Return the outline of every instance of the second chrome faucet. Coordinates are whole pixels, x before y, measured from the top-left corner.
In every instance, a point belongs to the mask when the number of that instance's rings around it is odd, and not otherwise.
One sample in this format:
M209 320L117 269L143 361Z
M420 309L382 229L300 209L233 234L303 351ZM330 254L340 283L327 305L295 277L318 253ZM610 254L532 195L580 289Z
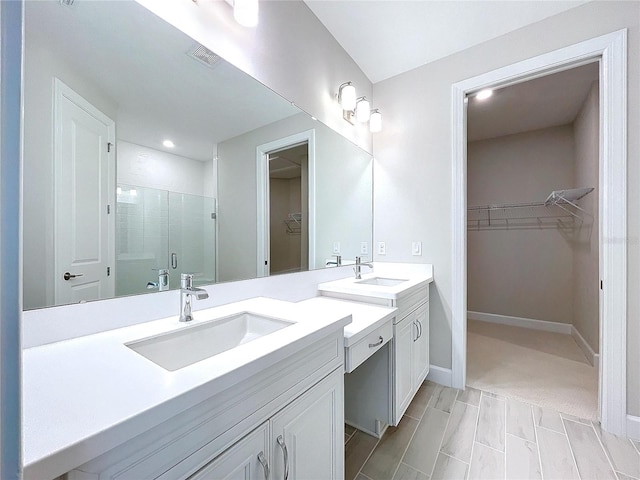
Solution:
M198 300L208 298L208 294L205 289L193 287L193 274L187 274L183 273L181 276L180 301L180 313L179 322L187 322L193 320L192 313L192 304L191 306L192 297L194 297Z

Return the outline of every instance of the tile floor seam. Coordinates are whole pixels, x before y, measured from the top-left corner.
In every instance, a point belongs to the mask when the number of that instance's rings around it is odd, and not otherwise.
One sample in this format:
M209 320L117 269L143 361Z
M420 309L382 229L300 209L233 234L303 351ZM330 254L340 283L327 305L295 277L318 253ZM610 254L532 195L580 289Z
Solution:
M636 443L631 438L627 438L630 442L634 448L638 453L639 456L640 454L640 442L637 446Z
M410 438L401 456L400 455L400 460L393 474L392 479L394 478L401 464L404 463L403 460L416 434L421 423L422 419L419 419L415 429ZM426 475L430 479L431 475L429 475L413 466L407 463L405 464L409 466L415 470ZM428 405L431 400L431 396L428 401L424 411L422 417L424 417L429 406ZM446 432L446 426L445 429Z
M354 480L360 475L364 475L366 478L370 478L365 475L362 471L367 462L371 457L373 453L382 440L382 436L378 438L375 444L365 459L360 468L356 474L354 478ZM385 432L386 434L386 429Z
M588 426L590 426L594 433L602 450L604 453L611 468L614 473L615 476L618 477L617 471L614 465L613 459L611 458L607 448L605 448L603 440L596 430L594 424L593 426L593 422ZM570 421L572 420L567 420ZM578 422L573 422L576 423Z
M542 468L542 462L539 443L538 438L537 425L536 425L534 409L530 408L531 419L533 424L534 435L536 448L537 452L538 463L540 474L541 479L544 480L544 476ZM506 445L505 447L505 459L506 457ZM506 471L505 474L506 476Z
M575 454L565 426L565 419L560 416L562 425L564 432L565 437L566 437L570 452L579 478L581 479L582 477L580 470L578 466Z
M503 440L504 450L503 455L504 479L506 480L506 468L507 446L507 432L508 428L507 421L507 400L505 397L504 419L504 431Z
M474 430L472 441L471 450L470 454L469 469L467 473L467 479L469 478L471 469L471 463L473 460L473 456L476 440L476 438L478 426L480 415L480 410L481 398L479 404L477 408L477 413Z
M431 479L435 470L435 467L437 463L437 458L441 452L445 455L447 455L442 452L443 441L444 443L444 438L450 422L451 420L451 412L450 412L446 415L448 415L446 423L443 430L443 434L439 444L436 456L436 459L432 467L430 474L428 475L429 479ZM457 397L457 392L456 394L456 399ZM450 408L453 409L453 406Z

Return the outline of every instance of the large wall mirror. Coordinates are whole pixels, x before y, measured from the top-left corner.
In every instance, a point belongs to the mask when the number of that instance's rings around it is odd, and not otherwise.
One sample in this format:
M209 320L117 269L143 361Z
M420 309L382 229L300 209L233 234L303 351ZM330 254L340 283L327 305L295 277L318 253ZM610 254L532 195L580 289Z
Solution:
M29 309L178 288L180 272L196 273L197 283L208 284L325 267L336 251L346 258L367 254L372 242L372 156L133 1L101 1L75 0L70 7L57 0L25 2L23 239L24 309Z

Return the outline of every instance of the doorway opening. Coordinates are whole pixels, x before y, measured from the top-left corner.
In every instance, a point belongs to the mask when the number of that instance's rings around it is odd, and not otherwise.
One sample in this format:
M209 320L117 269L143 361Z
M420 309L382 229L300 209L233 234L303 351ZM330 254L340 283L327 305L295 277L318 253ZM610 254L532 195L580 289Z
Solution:
M598 191L599 177L599 60L590 63L494 90L490 98L470 94L467 101L467 385L476 388L594 421L598 421L599 296Z
M269 183L269 273L274 274L298 272L308 270L308 141L304 143L268 153Z
M257 146L256 152L257 180L257 258L256 273L259 278L271 274L303 271L313 267L315 250L315 131L311 129Z
M626 383L627 340L626 331L627 311L626 250L627 246L626 207L627 203L626 148L627 125L626 116L626 95L627 31L620 30L461 81L452 86L452 263L451 277L452 299L451 309L452 353L451 386L464 389L466 383L467 311L467 214L466 111L465 104L467 96L485 88L505 86L600 60L599 190L598 213L600 291L599 289L600 321L599 417L602 427L608 432L618 435L627 435Z

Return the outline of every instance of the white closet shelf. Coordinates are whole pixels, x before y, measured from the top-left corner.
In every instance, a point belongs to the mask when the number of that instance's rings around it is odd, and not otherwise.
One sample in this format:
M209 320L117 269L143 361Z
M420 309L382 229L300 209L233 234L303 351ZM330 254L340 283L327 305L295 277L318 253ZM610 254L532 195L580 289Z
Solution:
M470 206L467 210L467 229L505 229L516 228L520 229L533 228L571 228L577 226L578 222L582 222L587 213L579 206L575 202L593 191L593 187L578 188L552 191L544 201L523 203Z

